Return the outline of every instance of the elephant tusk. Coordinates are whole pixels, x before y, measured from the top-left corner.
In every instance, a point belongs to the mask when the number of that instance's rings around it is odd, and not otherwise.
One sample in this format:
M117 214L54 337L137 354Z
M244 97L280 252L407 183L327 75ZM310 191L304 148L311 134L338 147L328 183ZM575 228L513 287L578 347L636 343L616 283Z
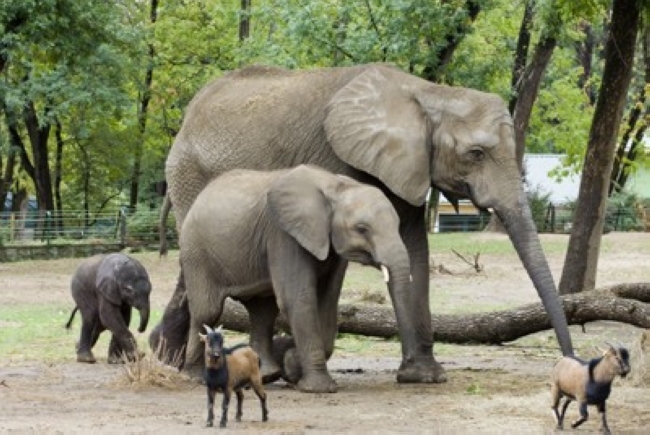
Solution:
M390 280L390 274L388 269L385 265L381 265L381 269L383 273L385 282L388 283Z
M411 284L413 281L413 277L411 273L409 276L409 277Z
M494 208L490 207L488 207L487 210L490 214L494 214Z

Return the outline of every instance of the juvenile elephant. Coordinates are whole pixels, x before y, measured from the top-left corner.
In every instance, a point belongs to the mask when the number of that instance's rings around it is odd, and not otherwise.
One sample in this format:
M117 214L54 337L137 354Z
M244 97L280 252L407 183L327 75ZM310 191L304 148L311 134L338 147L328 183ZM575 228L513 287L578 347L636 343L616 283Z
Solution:
M395 305L402 342L402 362L397 373L397 382L442 382L447 379L444 370L434 357L429 291L428 249L424 208L427 191L432 186L436 187L455 205L460 198L468 198L480 209L492 209L500 217L546 309L563 354L572 354L573 350L566 318L550 271L539 241L526 196L516 155L513 121L503 100L495 95L464 88L437 85L382 63L347 67L294 71L271 67L253 66L229 73L201 89L188 106L183 123L166 160L166 178L178 229L182 225L196 197L212 178L236 168L269 170L313 164L379 187L393 204L400 218L400 232L409 253L413 283L412 293L400 295L401 301ZM186 345L189 315L181 278L175 293L168 304L160 324L154 332L164 338L171 353L179 352Z
M251 320L251 345L260 355L264 375L269 376L280 371L272 356L272 343L274 324L279 308L287 317L296 346L295 351L301 375L297 385L302 391L333 392L337 388L325 364L333 351L337 327L337 306L342 286L344 266L348 260L383 269L394 304L401 304L410 287L410 264L407 252L399 233L399 218L391 203L380 190L342 175L335 175L316 167L301 165L294 169L268 172L241 170L230 171L214 180L200 193L185 219L180 236L180 257L185 276L191 320L185 370L198 374L203 366L203 347L198 338L204 324L212 325L218 321L226 298L231 297L241 301L247 307Z
M147 272L140 262L122 253L114 253L106 255L97 255L86 259L76 268L71 281L71 293L76 304L66 325L69 330L77 310L81 311L82 323L80 339L77 345L77 362L96 363L92 350L103 330L109 330L112 334L108 352L108 363L121 363L123 354L132 360L142 355L137 352L137 346L133 335L129 330L132 306L140 311L140 319L139 332L145 332L149 317L151 284Z

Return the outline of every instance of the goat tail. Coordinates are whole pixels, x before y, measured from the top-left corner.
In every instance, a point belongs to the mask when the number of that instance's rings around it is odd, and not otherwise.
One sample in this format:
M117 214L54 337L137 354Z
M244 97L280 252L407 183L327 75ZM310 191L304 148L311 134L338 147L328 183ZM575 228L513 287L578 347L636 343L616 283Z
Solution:
M65 326L66 329L70 329L71 327L72 322L78 310L78 306L75 306L75 307L72 312L68 321Z

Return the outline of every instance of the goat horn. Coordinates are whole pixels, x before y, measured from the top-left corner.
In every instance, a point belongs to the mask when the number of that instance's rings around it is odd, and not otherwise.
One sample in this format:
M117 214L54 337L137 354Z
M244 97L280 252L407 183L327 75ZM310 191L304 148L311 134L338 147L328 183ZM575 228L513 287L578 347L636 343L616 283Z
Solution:
M205 325L203 325L207 332L208 333L212 333L213 331L209 326L204 324Z

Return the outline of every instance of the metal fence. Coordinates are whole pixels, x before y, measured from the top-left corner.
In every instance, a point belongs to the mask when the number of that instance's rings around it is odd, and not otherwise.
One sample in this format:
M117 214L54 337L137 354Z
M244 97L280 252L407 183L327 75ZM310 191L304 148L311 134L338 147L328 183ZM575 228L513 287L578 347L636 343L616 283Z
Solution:
M159 245L159 209L140 210L136 213L131 213L125 208L118 211L90 214L83 211L73 211L40 213L36 211L18 213L0 212L0 245L7 244L50 243L58 240L75 241L107 241L118 242L125 246ZM634 210L622 208L608 211L606 216L605 231L650 231L650 209ZM482 231L490 220L490 214L439 215L434 232L463 232ZM572 226L572 211L568 209L549 205L544 215L534 216L539 232L569 233ZM166 237L171 247L177 242L172 212L167 226Z
M612 231L650 231L650 208L641 208L637 210L626 208L608 209L605 218L605 232ZM482 231L490 221L491 217L488 213L472 214L439 214L436 224L431 226L433 232L471 232ZM560 207L549 204L544 212L533 217L539 232L550 233L569 233L573 225L573 210L565 207Z
M89 213L83 211L43 212L33 211L15 213L5 212L0 214L0 244L51 243L56 240L79 241L93 241L98 240L117 241L125 246L158 243L159 239L159 210L155 209L138 211L137 213L129 213L126 208L115 212ZM175 239L173 218L168 224L167 237L171 240Z

